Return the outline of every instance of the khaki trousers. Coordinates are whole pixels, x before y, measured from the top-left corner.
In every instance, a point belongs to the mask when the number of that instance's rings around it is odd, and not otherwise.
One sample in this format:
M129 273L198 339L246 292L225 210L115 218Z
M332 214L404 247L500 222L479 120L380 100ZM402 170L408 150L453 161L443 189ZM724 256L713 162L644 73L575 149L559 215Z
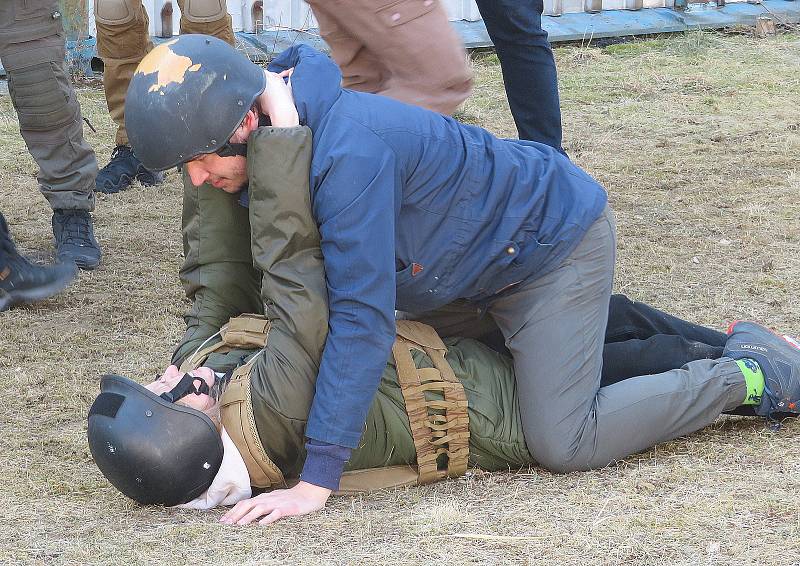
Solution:
M329 46L333 58L343 71L343 87L388 96L407 103L420 106L445 114L452 114L471 92L472 78L462 42L448 21L445 11L438 0L315 0L307 0L319 24L320 34Z
M116 26L96 21L98 54L104 62L103 84L109 113L112 119L117 125L115 145L129 145L124 119L124 106L127 89L134 72L140 61L153 47L149 33L149 20L146 10L139 3L134 9L134 18L126 23ZM213 35L235 46L235 39L230 14L217 20L208 22L197 22L189 20L184 9L186 0L177 0L181 11L180 34L191 33ZM95 0L95 10L97 14L97 5L104 0Z
M0 59L8 77L9 93L18 116L20 132L39 168L38 180L41 191L53 209L94 210L94 190L97 165L94 152L83 136L83 125L80 107L64 66L65 48L63 30L60 18L52 16L58 13L56 0L0 0Z

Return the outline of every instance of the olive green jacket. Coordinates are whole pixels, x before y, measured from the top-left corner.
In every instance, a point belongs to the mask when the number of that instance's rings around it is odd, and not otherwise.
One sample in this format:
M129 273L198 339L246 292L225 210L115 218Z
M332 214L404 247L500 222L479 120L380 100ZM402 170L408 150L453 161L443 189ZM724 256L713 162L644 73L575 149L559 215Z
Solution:
M317 227L311 215L308 175L311 152L311 131L305 127L283 129L264 127L254 132L248 141L249 210L239 205L237 198L210 186L194 187L186 178L183 223L185 262L180 276L193 305L186 317L187 331L172 360L178 365L231 318L245 312L263 313L272 323L267 345L254 362L250 376L253 411L259 435L267 454L288 479L299 476L304 460L304 431L314 393L314 386L327 333L327 293ZM533 462L523 438L513 370L509 359L470 339L447 339L447 360L464 386L470 408L470 464L489 470L515 468ZM347 467L351 470L414 463L416 454L394 364L390 359L367 418L362 438ZM205 363L219 371L233 368L253 353L241 350L212 356ZM417 367L434 367L421 351L412 352Z

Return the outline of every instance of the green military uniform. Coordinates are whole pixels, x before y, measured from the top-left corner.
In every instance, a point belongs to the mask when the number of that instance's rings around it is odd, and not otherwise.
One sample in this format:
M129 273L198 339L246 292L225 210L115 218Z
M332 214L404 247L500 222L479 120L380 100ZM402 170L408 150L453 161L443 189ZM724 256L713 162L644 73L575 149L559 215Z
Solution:
M239 205L236 197L206 185L197 189L186 178L183 223L185 262L180 275L193 306L187 316L187 331L172 360L186 368L201 363L222 372L250 359L245 398L252 412L264 454L286 479L299 477L304 460L304 431L314 393L314 385L327 333L327 294L317 228L311 216L308 186L311 133L306 127L283 129L267 127L254 132L248 142L249 210ZM490 470L521 466L533 462L524 442L511 360L471 339L448 339L446 358L468 401L469 464ZM361 443L353 453L347 469L354 470L416 464L417 449L403 391L398 380L397 361L391 360L385 369L377 395L370 409ZM226 353L192 356L230 318L245 312L264 313L270 324L265 348L252 359L252 350L235 349ZM434 368L434 361L422 347L411 350L416 367ZM423 394L436 408L444 395L434 389ZM443 439L440 466L447 466L447 438ZM239 442L240 453L249 450Z
M64 32L56 0L1 0L0 5L0 59L7 75L10 95L18 116L20 131L31 154L39 167L38 179L41 191L53 209L83 210L90 211L94 209L94 190L97 165L94 152L84 138L81 112L75 93L64 68L65 47Z

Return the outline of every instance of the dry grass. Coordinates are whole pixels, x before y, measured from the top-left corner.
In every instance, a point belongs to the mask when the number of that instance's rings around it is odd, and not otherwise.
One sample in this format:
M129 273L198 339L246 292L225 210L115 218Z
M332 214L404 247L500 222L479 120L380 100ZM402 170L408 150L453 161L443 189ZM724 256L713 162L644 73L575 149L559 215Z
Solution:
M481 474L431 487L336 499L324 513L266 528L220 528L217 512L202 513L137 507L114 492L93 466L85 440L85 412L97 392L98 375L109 370L143 378L163 367L181 332L185 305L176 275L180 262L180 190L174 172L164 187L135 189L98 202L95 220L106 258L100 271L83 274L69 292L41 304L0 314L0 402L3 418L0 445L0 514L3 525L0 564L137 564L170 563L259 564L270 563L800 564L800 516L797 505L800 482L800 427L791 422L775 435L754 420L722 419L709 429L631 457L614 468L556 477L536 468L519 474ZM753 317L779 328L800 332L800 205L800 114L800 35L794 34L757 41L748 37L699 33L600 48L558 48L567 151L609 188L619 225L618 289L686 317L717 326L735 317ZM0 97L0 201L19 243L29 252L50 247L49 209L37 192L34 164L24 149L8 97ZM514 135L495 57L476 60L477 88L461 116L503 135ZM101 91L82 87L80 97L84 111L100 131L88 134L103 163L109 156L112 134Z

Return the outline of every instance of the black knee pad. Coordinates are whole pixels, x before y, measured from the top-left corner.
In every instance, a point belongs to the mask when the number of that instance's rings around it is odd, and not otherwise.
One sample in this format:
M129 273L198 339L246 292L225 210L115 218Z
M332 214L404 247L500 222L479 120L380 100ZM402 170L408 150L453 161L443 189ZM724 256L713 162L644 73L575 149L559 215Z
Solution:
M9 91L18 115L21 131L46 131L62 127L78 120L79 110L72 87L61 65L56 62L45 62L15 70L7 70Z

